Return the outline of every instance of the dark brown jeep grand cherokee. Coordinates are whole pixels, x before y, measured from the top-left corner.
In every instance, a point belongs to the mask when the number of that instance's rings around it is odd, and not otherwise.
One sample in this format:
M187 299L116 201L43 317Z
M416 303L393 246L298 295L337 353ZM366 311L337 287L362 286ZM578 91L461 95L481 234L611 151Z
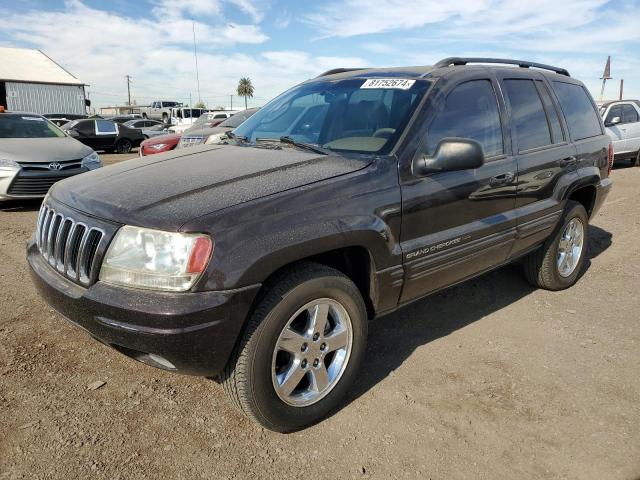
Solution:
M139 361L168 370L215 377L223 383L233 402L246 414L270 430L293 431L317 422L335 409L352 386L365 351L368 321L448 286L521 258L529 282L552 291L571 287L581 273L588 239L588 224L611 187L612 150L595 105L584 85L560 68L513 60L450 58L428 67L331 70L278 96L233 132L226 145L206 145L116 164L55 184L44 202L35 233L28 246L28 259L39 291L56 310L102 342Z

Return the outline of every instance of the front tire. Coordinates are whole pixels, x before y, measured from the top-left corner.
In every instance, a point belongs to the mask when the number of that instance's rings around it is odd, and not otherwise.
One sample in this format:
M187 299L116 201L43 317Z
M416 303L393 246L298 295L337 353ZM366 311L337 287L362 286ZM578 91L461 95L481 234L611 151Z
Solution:
M366 347L367 317L365 305L359 290L350 279L337 270L315 263L301 263L276 279L266 291L253 313L242 337L223 374L223 385L232 402L246 415L267 429L280 432L296 431L318 422L334 411L355 380Z
M583 268L588 242L588 215L583 205L570 199L567 203L563 217L555 231L540 248L525 257L523 263L525 276L532 285L541 288L554 291L566 289L575 284Z

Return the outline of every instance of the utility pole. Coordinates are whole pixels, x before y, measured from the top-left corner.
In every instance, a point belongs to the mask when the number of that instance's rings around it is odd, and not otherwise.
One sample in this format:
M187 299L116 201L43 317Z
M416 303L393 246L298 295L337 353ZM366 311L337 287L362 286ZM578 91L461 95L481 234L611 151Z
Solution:
M233 94L231 94L230 97L230 110L233 110Z
M192 18L193 44L194 42L194 53L196 72L197 87L198 101L200 104L201 100L200 90L199 75L198 66L197 51L196 44L195 27L195 23Z
M624 79L621 79L620 82L620 87L619 100L623 100L623 93L624 83Z
M600 96L600 101L604 100L603 99L606 81L613 78L610 76L611 58L609 55L606 63L605 68L605 69L601 78L602 82L602 86Z
M128 104L130 107L131 103L130 84L132 77L129 75L125 75L126 81L127 81L128 99Z

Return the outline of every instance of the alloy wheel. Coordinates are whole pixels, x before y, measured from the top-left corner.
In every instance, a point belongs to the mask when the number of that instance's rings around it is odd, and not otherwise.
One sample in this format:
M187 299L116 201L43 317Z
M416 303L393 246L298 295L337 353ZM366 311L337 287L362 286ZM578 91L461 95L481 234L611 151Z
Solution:
M272 357L272 382L276 393L282 401L292 406L303 407L311 405L321 400L334 388L342 376L349 361L353 342L353 329L351 320L345 308L334 299L322 298L310 302L299 309L287 322L276 343Z

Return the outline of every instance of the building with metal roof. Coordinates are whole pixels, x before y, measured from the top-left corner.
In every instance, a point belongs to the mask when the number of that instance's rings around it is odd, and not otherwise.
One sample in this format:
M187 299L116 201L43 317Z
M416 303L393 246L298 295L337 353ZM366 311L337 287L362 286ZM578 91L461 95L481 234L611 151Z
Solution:
M40 50L8 47L0 47L0 104L10 110L32 112L42 114L58 113L65 114L85 114L86 110L85 84Z

